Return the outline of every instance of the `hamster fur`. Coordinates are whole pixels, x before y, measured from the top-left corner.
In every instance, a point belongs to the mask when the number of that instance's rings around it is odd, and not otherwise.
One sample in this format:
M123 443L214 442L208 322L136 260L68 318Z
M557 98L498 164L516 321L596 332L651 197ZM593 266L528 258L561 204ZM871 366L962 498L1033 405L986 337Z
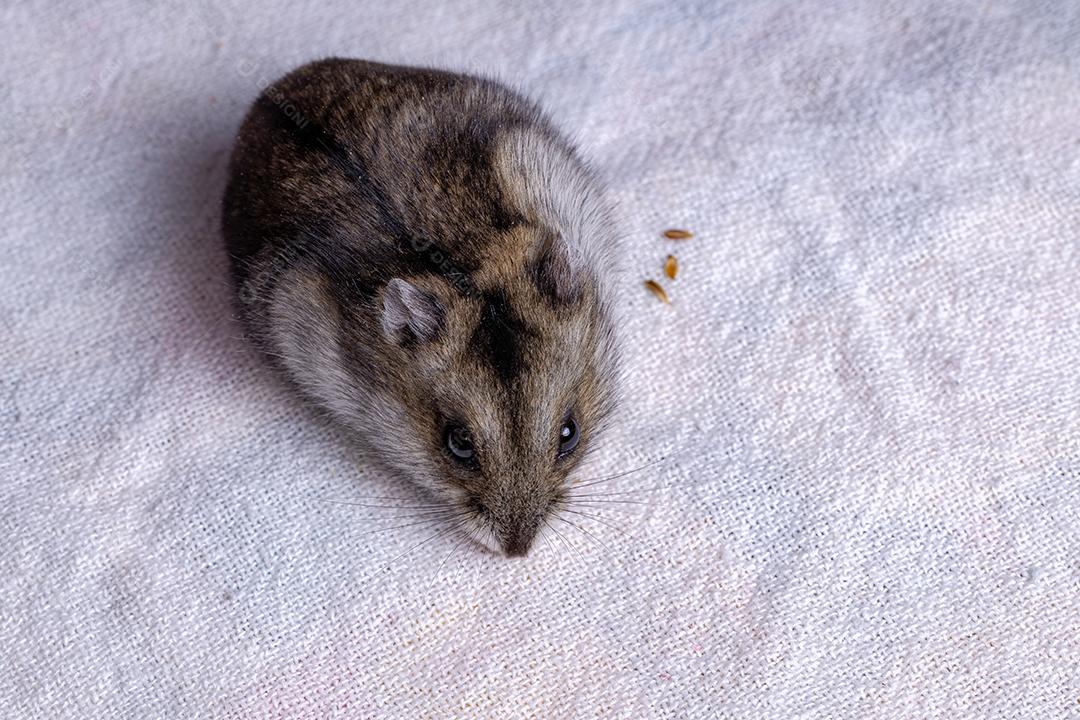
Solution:
M453 512L451 522L486 547L513 556L523 555L563 506L583 457L599 443L616 404L619 354L611 284L615 271L616 235L597 180L537 106L497 82L464 74L330 58L299 67L265 90L249 111L236 140L223 207L223 231L230 256L239 312L249 337L303 394L332 414L388 466L429 491Z

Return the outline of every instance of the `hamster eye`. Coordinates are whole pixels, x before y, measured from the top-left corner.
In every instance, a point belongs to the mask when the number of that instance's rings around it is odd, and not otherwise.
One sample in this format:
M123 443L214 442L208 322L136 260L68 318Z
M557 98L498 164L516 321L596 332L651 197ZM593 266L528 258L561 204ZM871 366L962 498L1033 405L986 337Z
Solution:
M460 426L453 426L446 429L445 439L445 443L450 452L455 459L463 464L470 465L475 465L475 450L470 431L466 427Z
M558 456L561 457L570 453L576 448L579 438L579 428L574 418L569 414L563 422L559 432L559 443Z

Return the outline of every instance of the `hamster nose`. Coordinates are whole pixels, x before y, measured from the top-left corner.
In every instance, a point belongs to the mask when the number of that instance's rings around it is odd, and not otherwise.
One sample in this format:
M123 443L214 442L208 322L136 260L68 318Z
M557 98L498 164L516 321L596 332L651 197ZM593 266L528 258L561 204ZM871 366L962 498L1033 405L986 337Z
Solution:
M505 527L502 539L502 549L507 557L523 557L527 554L539 530L539 523L537 519L531 518L522 518Z
M518 538L514 538L503 543L503 551L507 557L522 557L526 556L531 545L531 539L525 540Z

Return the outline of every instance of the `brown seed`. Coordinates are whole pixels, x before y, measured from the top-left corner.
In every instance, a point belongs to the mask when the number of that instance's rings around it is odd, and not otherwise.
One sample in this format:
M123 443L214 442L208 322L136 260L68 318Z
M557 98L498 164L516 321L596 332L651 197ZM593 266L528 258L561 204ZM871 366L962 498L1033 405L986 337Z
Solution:
M649 290L664 303L669 304L671 303L663 287L658 283L651 279L649 279L644 282L645 287Z
M693 237L693 233L684 229L669 229L663 232L663 236L672 240L685 240Z
M664 273L669 279L674 280L676 277L678 269L678 263L674 255L668 255L665 262L664 269Z

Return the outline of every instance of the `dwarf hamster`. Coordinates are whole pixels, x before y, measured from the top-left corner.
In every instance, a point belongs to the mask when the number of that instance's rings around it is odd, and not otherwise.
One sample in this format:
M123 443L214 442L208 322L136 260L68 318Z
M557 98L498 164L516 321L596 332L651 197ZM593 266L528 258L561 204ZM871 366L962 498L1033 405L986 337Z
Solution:
M521 557L565 502L575 474L587 452L598 445L617 401L618 345L611 286L616 260L616 235L598 180L536 105L498 82L463 74L348 59L328 59L301 66L266 89L250 109L237 135L223 207L223 227L241 317L248 336L302 393L328 412L392 469L424 487L451 511L460 529L490 549Z

